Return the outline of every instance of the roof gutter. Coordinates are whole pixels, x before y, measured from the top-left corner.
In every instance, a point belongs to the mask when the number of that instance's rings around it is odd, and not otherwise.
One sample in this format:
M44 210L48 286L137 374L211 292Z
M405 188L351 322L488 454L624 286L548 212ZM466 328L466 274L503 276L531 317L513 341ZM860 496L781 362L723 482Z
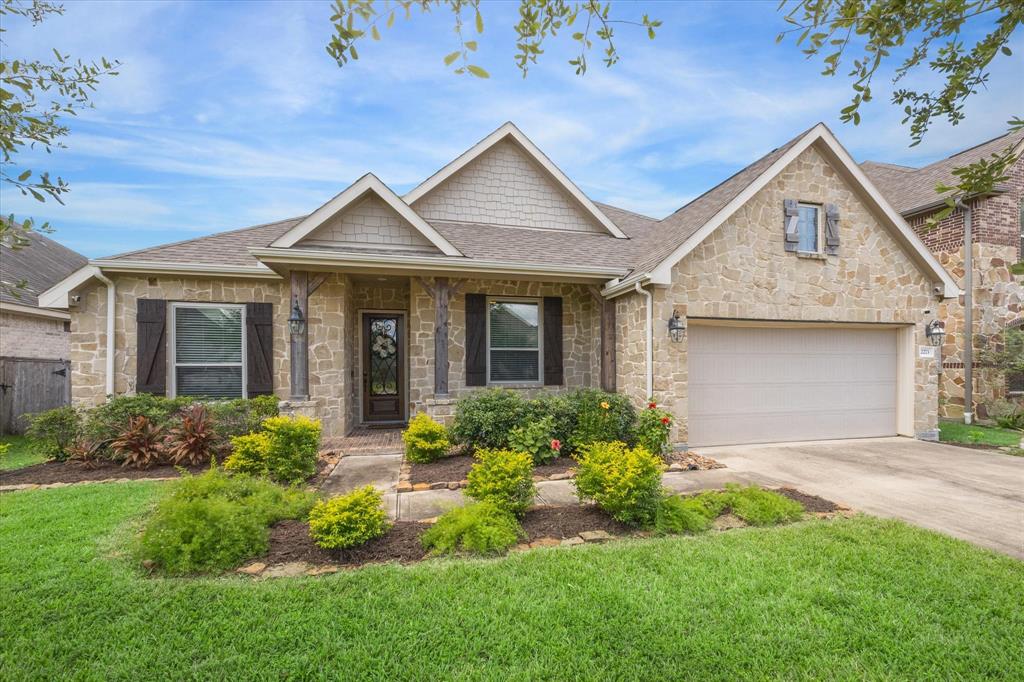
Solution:
M900 212L905 219L925 213L929 213L947 206L946 199L941 199ZM994 186L990 192L983 192L967 195L957 201L968 201L979 198L1001 194L1009 192L1011 188L1002 184Z
M219 276L249 278L280 279L280 275L264 265L250 266L241 266L183 263L166 263L139 261L98 259L89 261L89 265L99 268L106 272L119 273L168 274L176 274L202 276Z
M651 281L651 273L638 273L628 277L616 279L609 282L601 289L601 295L608 300L635 290L635 285L642 284Z

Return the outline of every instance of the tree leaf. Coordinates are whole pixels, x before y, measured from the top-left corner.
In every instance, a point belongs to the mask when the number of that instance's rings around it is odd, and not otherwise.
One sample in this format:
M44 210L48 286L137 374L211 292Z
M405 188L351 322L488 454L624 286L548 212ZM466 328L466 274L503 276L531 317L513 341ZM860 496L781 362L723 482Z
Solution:
M474 65L467 65L468 71L475 76L486 79L490 77L489 73L481 67Z
M478 34L482 34L484 31L484 26L483 19L481 13L477 9L475 17L475 27Z
M375 25L371 28L371 36L373 40L378 41L382 38L381 37L379 31Z
M444 63L446 66L450 66L460 56L461 52L457 50L445 56Z
M27 180L31 175L32 171L30 170L26 170L21 174L19 175L18 180L19 182L23 182Z

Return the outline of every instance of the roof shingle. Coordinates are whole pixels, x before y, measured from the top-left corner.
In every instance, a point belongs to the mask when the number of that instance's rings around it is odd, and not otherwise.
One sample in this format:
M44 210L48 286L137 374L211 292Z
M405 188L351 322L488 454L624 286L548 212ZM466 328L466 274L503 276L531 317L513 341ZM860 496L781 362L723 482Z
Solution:
M28 233L29 245L14 250L6 245L0 246L0 279L4 284L0 289L0 302L37 307L39 293L51 287L87 263L87 258L38 232L33 231ZM23 281L26 283L24 287L13 286Z

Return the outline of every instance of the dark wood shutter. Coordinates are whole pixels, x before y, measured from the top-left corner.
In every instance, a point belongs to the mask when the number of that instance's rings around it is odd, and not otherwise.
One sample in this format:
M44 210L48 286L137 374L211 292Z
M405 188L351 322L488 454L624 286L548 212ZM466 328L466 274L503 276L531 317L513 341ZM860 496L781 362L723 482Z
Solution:
M784 199L784 243L785 251L790 252L797 252L799 243L799 204L797 199Z
M248 397L273 394L273 318L272 303L246 303L246 368L247 378L246 387Z
M543 347L544 385L562 385L564 381L563 358L563 302L561 297L543 297L543 332L544 342Z
M838 207L834 204L826 204L826 222L825 226L826 244L826 252L831 255L835 255L839 253L840 239L839 229L840 225L840 216Z
M487 382L486 371L486 318L487 310L485 294L465 294L466 333L466 386L485 386Z
M140 298L137 301L137 363L136 392L162 395L166 395L167 352L166 345L167 306L165 300Z

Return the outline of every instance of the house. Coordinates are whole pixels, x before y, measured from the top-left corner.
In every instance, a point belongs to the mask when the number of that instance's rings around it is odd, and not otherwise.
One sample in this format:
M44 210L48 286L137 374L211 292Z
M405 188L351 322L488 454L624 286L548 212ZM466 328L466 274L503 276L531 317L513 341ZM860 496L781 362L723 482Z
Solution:
M932 251L961 287L965 287L965 209L970 211L972 255L972 327L976 346L1001 334L1004 330L1024 326L1024 274L1013 274L1013 265L1024 260L1024 155L1024 131L1017 131L983 143L921 168L914 168L870 161L862 164L863 170ZM939 410L942 417L962 417L965 409L965 302L963 296L942 302L938 311L946 325L947 334L942 350L942 371L939 384ZM955 185L954 169L987 157L1013 146L1019 156L1011 168L1007 180L999 184L991 195L971 197L950 215L933 226L928 222L943 206L947 195L934 192L938 185ZM1024 376L1005 377L983 366L976 356L973 360L973 411L980 419L987 416L989 406L996 400L1024 396Z
M660 221L591 200L515 126L508 122L401 197L370 173L306 216L94 260L44 294L44 304L71 311L73 398L77 404L98 404L107 394L131 392L231 396L273 393L283 399L283 410L320 417L328 435L343 435L363 425L399 424L418 410L446 420L459 397L484 386L503 386L530 396L544 390L598 387L627 394L639 405L652 397L675 415L673 438L681 445L894 435L936 438L938 375L925 333L943 300L960 294L955 282L822 123L799 135Z
M36 231L31 231L24 236L25 242L16 248L6 241L0 245L0 433L19 432L24 425L20 418L24 414L52 408L67 403L69 384L65 364L70 355L70 315L67 311L42 309L38 303L38 294L56 284L72 273L87 265L86 258Z

